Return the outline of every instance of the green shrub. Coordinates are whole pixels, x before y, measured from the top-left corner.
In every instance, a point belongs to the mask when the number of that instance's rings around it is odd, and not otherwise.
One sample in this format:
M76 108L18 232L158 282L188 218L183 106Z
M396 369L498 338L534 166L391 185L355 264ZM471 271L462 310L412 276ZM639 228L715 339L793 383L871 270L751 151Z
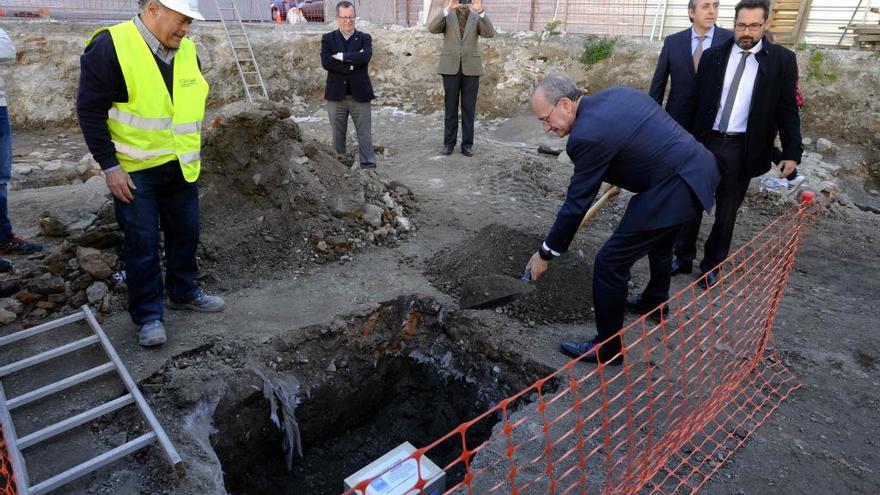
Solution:
M822 51L816 50L810 54L807 75L807 79L825 80L833 82L838 79L837 73L830 67L825 67L832 64L826 64L825 54Z
M585 42L584 47L584 51L580 59L581 63L588 67L608 58L612 55L617 40L613 38L604 38L602 39L590 39Z
M562 24L562 20L557 19L549 21L545 26L544 31L547 36L559 35L560 33L559 28Z

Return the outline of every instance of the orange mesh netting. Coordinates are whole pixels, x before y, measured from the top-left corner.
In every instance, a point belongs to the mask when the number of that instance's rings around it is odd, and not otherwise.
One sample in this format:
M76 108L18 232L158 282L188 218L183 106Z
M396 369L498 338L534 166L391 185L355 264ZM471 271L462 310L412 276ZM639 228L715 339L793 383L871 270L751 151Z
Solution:
M8 454L5 437L2 427L0 427L0 495L14 495L18 493L16 486L12 467L11 460Z
M694 493L800 384L774 355L771 330L802 237L818 216L816 208L808 202L775 220L721 264L720 283L706 291L694 283L669 298L670 315L657 322L646 315L620 331L625 343L623 366L584 364L572 359L565 366L413 454L410 458L453 459L442 467L447 475L447 494L576 494ZM489 440L476 442L476 429L486 430L492 425ZM421 493L428 480L421 476L408 493ZM363 493L374 478L359 482L349 493Z

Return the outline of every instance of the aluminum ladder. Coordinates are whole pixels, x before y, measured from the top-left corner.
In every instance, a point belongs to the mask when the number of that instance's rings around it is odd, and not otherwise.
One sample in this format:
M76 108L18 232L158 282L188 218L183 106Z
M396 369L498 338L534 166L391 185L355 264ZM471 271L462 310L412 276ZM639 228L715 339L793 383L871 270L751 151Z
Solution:
M226 34L232 50L234 59L244 87L244 91L248 102L253 102L255 96L260 95L265 99L269 99L266 88L255 58L254 53L245 29L235 0L215 0L215 4L219 13L220 20Z
M91 335L0 367L0 418L18 492L22 495L38 495L47 493L151 444L157 440L169 462L175 469L182 469L182 460L127 370L89 307L84 305L78 312L40 325L5 336L0 338L0 347L80 321L85 320L92 331ZM76 427L118 410L134 403L138 408L149 429L147 433L36 484L31 486L22 451L30 447ZM123 383L128 393L101 405L48 426L22 437L17 436L11 415L15 409L106 374L114 370ZM65 378L13 398L7 399L2 379L16 372L90 346L100 344L109 361L101 365Z

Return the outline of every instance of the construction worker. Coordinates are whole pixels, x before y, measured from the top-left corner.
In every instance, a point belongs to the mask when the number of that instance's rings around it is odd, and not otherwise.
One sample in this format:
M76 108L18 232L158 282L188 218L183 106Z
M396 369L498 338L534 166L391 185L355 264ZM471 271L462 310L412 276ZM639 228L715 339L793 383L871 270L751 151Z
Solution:
M96 31L87 42L81 61L81 73L77 99L77 113L83 134L90 151L103 170L107 185L113 196L117 220L124 233L124 253L131 318L138 327L139 343L144 346L157 346L167 341L163 320L164 291L169 295L169 308L218 313L226 307L223 298L206 294L196 283L197 267L196 253L199 237L199 196L196 182L200 171L200 133L209 87L201 73L194 44L185 38L194 19L203 20L197 0L139 0L139 14L130 21ZM164 236L166 275L163 283L159 253L160 229Z

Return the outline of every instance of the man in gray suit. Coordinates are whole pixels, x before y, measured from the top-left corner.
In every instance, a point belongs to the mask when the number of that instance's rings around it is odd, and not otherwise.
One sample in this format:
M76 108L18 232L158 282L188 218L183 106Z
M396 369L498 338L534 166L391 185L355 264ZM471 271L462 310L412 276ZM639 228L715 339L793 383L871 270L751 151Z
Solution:
M482 0L465 0L463 5L457 0L448 0L444 9L428 23L429 33L444 33L443 50L439 60L438 73L442 75L445 97L444 145L442 153L447 156L452 153L457 139L458 123L458 110L460 105L462 113L461 121L462 129L461 151L465 156L472 157L473 131L479 82L479 77L483 74L481 57L477 37L492 38L496 32L482 6Z

